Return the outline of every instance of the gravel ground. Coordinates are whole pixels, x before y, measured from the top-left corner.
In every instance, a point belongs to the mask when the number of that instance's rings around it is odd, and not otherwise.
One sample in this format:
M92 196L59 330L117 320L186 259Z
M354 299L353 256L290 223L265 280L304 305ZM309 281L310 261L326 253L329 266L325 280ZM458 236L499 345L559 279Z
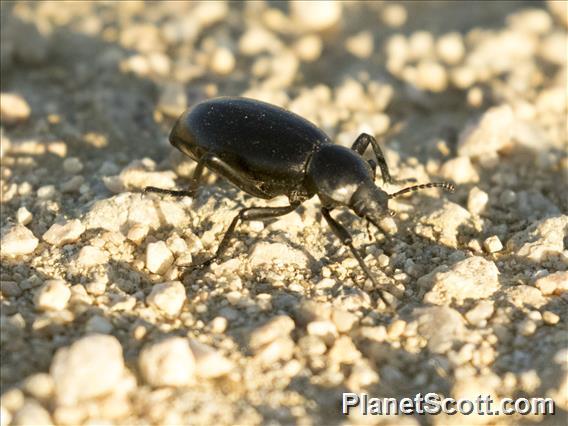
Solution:
M567 2L558 2L263 3L7 2L1 4L2 136L1 425L46 424L427 424L565 424L568 407L567 258ZM318 124L336 143L348 146L363 131L382 137L390 167L398 178L453 181L458 187L453 195L430 189L392 202L397 217L380 222L381 232L347 211L340 213L382 287L398 288L394 312L387 309L355 261L327 227L314 198L293 213L274 221L244 223L226 256L208 270L183 274L184 267L211 255L237 209L252 205L283 205L287 200L258 201L211 174L197 197L177 199L141 193L145 185L185 188L195 165L167 144L168 131L179 112L201 100L222 95L244 95L284 106ZM341 392L365 392L374 397L401 397L430 392L457 398L552 397L556 403L556 416L423 416L383 417L340 414Z

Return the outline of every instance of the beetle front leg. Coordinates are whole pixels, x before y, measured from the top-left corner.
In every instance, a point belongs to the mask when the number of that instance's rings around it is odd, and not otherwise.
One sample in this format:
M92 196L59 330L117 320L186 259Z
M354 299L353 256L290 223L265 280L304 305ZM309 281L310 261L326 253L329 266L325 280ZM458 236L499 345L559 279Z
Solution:
M351 149L357 152L362 156L370 144L376 157L376 162L374 165L374 169L378 165L381 171L383 182L390 184L399 184L411 182L416 182L414 178L398 180L393 178L390 173L385 157L379 144L374 137L366 133L361 133L352 145ZM369 164L373 167L373 164Z
M288 206L276 207L253 207L242 209L232 220L214 256L199 264L189 267L192 270L205 268L215 261L220 258L227 249L236 227L239 221L243 222L253 220L269 219L284 215L293 211L301 204L299 203L294 203Z
M384 295L383 291L380 288L380 284L378 283L365 263L363 258L353 244L351 236L346 228L332 217L328 208L322 208L321 211L323 216L326 220L334 233L340 240L343 244L347 246L360 265L364 272L373 284L373 286L378 292L380 298L387 306L391 306L391 304ZM393 293L400 293L397 288Z

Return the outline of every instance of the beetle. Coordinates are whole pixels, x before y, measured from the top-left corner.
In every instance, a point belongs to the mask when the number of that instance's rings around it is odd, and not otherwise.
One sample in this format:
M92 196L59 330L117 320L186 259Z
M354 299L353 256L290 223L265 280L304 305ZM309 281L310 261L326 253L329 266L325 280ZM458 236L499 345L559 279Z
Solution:
M303 202L317 195L322 203L321 213L341 243L347 246L377 290L381 299L389 305L376 280L353 243L349 231L330 214L332 210L341 206L347 207L376 226L381 218L392 213L388 207L388 200L410 191L435 187L453 191L454 185L444 182L417 185L389 194L375 184L376 167L379 167L383 182L389 184L394 182L379 144L373 136L363 133L357 137L350 149L333 143L323 131L304 118L280 107L253 99L238 97L222 97L204 101L183 112L174 125L169 136L170 144L197 162L190 189L184 191L147 187L144 191L178 196L195 196L205 167L223 177L248 194L263 199L270 199L283 195L289 199L289 205L280 207L245 207L233 218L214 255L204 262L193 266L193 269L206 267L221 257L226 250L239 222L274 218L292 212ZM364 160L363 155L370 144L374 153L374 160Z

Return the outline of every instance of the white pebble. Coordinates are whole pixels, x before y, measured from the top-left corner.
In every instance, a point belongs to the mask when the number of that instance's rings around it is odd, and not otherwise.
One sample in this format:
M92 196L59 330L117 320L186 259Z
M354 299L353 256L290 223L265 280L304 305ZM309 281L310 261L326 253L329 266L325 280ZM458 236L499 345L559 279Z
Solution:
M181 310L186 298L185 286L179 281L171 281L154 285L151 292L147 298L147 302L149 305L157 308L170 316L176 316Z
M109 334L113 329L113 325L109 320L102 316L98 315L94 315L88 320L85 326L85 332L90 333Z
M148 243L146 251L146 266L149 271L153 273L160 274L165 273L172 264L174 260L174 257L164 241L160 241L153 243Z
M554 294L557 290L567 286L568 282L568 271L560 271L538 278L535 282L535 287L539 289L543 295L550 295Z
M195 358L196 366L196 372L199 377L208 378L214 378L223 376L230 372L234 367L234 363L213 348L209 346L192 339L189 342L190 347Z
M464 56L465 50L461 34L457 33L450 33L446 34L439 39L436 44L436 48L438 56L447 64L454 65L460 62Z
M139 368L146 382L153 386L182 386L187 385L193 382L196 368L194 355L191 350L187 339L180 337L170 337L158 342L145 347L142 351L139 358Z
M479 175L472 163L469 157L460 156L455 158L450 159L444 163L441 169L441 175L445 178L457 184L462 184L474 182L479 182Z
M54 383L52 378L49 374L45 373L36 373L26 378L24 384L24 388L26 392L31 395L35 398L39 400L45 400L49 399L52 395L54 391Z
M254 350L259 348L283 336L287 336L295 327L294 321L289 316L281 315L273 318L265 324L252 332L250 338L249 345Z
M223 333L227 328L228 322L226 318L221 316L219 316L214 318L211 322L210 327L212 332L215 333Z
M15 225L4 233L1 239L1 245L2 249L0 252L2 257L15 257L27 254L33 253L37 246L39 241L29 229L22 225Z
M494 309L494 302L489 300L480 301L471 309L465 314L465 317L469 323L473 325L477 325L483 321L489 319L493 315Z
M228 75L233 71L235 67L236 61L235 57L231 50L225 47L218 47L213 53L211 60L211 67L212 71L220 75Z
M303 61L310 62L317 60L320 56L323 48L323 44L322 39L318 36L314 34L309 34L311 35L306 35L300 38L296 44L294 45L294 49L299 58Z
M75 219L62 224L53 224L42 236L43 240L52 245L59 246L74 242L78 240L85 230L85 227L79 219Z
M504 147L510 142L512 135L514 118L512 109L508 104L496 107L490 108L477 122L469 125L460 133L458 144L458 155L472 157L495 153Z
M407 13L406 9L403 5L395 3L386 3L382 11L381 16L383 22L388 26L392 28L397 28L401 26L406 22L407 18Z
M445 90L447 86L448 78L447 73L444 67L438 63L427 60L419 62L417 69L416 85L420 88L434 92L441 92Z
M545 311L542 313L542 317L545 324L550 325L554 325L558 323L560 319L560 317L556 314L550 311Z
M108 261L108 256L105 251L104 251L98 247L92 246L84 246L80 251L78 255L77 262L81 265L87 267L93 266L105 263Z
M53 199L56 193L55 186L53 185L46 185L39 188L38 187L37 194L38 198L46 200L51 199Z
M311 321L307 326L307 330L308 334L322 338L327 344L331 344L335 339L338 335L337 330L333 322L324 320Z
M348 52L357 57L363 59L368 59L372 55L374 48L374 44L373 33L369 31L363 31L353 36L348 38L345 43L346 48Z
M9 125L24 122L28 119L31 113L31 109L25 99L19 95L11 93L2 93L0 96L0 103L1 119L3 123Z
M467 206L468 210L473 214L479 214L483 212L487 206L489 200L489 196L486 192L482 190L477 187L473 187L470 191L468 195Z
M132 226L129 230L127 236L128 239L138 245L145 239L149 231L149 226L145 224L141 224L137 223Z
M124 364L121 345L115 337L107 335L94 334L82 338L70 346L58 349L53 359L50 370L51 375L54 379L57 398L60 405L74 405L79 401L104 395L113 391L120 382L124 372Z
M32 399L27 399L21 409L16 412L11 425L37 425L48 426L53 424L48 411L38 402Z
M76 174L80 173L83 169L83 165L79 158L73 157L68 157L70 158L66 158L63 162L63 168L66 173L72 174Z
M337 24L341 18L342 8L341 2L331 1L311 1L309 2L291 2L289 5L292 17L296 22L306 30L317 31L323 31Z
M294 264L300 267L305 268L308 262L308 260L304 252L291 247L289 245L282 243L272 243L260 241L254 245L249 257L250 264L254 268L266 264L270 265L274 263L282 266L287 265Z
M35 295L35 300L34 300L36 308L40 310L61 310L65 308L71 296L71 291L64 280L49 280L44 283L37 291Z
M501 251L503 249L503 245L500 240L498 236L494 235L493 235L484 240L483 245L483 246L488 253L492 253Z
M32 213L25 207L20 207L17 211L16 216L17 222L22 225L27 225L32 221L33 217Z

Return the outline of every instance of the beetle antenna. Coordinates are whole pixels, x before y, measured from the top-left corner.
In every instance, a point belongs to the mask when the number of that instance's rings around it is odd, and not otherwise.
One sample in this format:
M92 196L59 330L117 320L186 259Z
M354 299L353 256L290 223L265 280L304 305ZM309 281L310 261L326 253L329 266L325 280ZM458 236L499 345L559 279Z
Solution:
M455 192L455 187L452 183L446 182L436 182L434 183L429 183L417 185L405 188L392 194L389 194L389 199L395 198L407 193L416 191L424 189L432 188L436 187L441 188L450 192Z

